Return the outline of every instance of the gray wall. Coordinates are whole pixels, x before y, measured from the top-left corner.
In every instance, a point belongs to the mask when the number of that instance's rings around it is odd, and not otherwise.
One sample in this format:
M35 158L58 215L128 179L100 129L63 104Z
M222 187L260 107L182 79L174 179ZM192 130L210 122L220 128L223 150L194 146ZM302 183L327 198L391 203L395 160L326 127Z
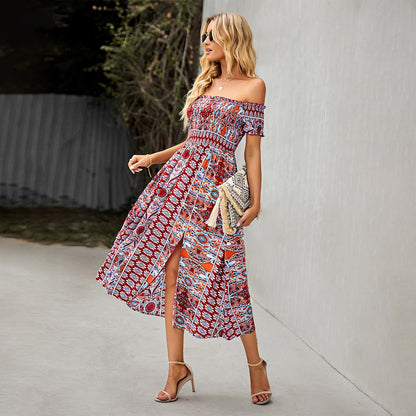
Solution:
M222 11L235 11L245 16L253 29L255 46L258 54L258 75L267 82L266 136L262 140L263 185L261 218L245 230L251 292L254 298L298 335L333 366L377 402L395 415L408 416L415 413L416 370L415 366L416 336L415 324L416 222L416 144L414 116L416 112L416 2L409 0L328 1L274 0L205 0L203 16ZM266 343L268 334L258 334ZM240 163L244 142L239 149Z
M117 209L127 202L132 192L130 184L131 176L126 164L131 153L127 139L127 132L117 121L109 101L96 101L90 97L82 96L47 94L14 94L12 95L0 95L0 206L34 206L38 205L53 206L79 206L102 209Z

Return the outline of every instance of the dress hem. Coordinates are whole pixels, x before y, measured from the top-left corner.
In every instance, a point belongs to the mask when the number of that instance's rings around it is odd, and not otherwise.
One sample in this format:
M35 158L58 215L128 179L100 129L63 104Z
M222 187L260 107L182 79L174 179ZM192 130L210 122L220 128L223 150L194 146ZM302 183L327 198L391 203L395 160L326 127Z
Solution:
M254 332L256 328L254 322L248 330L244 332L239 334L235 334L235 333L231 336L222 335L218 335L202 336L195 331L192 331L187 324L181 325L176 324L178 323L173 323L173 328L181 329L186 331L190 334L196 338L201 339L206 339L221 338L227 340L232 340L238 338L242 335L249 334ZM111 293L111 290L103 279L97 276L96 279L106 290L108 295L113 297L125 303L127 307L128 307L134 311L145 314L145 315L156 316L164 318L165 314L160 309L156 309L157 313L151 313L142 308L136 308L132 305L130 305L128 301L119 296L114 293ZM222 331L220 330L218 333Z

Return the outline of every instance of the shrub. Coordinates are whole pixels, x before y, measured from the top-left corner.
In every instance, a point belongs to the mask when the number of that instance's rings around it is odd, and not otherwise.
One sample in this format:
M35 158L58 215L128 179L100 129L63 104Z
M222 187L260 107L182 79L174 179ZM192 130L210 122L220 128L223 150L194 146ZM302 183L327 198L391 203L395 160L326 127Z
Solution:
M199 59L199 33L201 21L202 0L129 0L122 2L115 2L121 23L119 27L109 24L109 28L113 36L111 44L102 47L106 52L106 58L102 68L110 82L106 89L116 98L123 118L135 140L135 152L149 153L164 149L184 140L183 124L179 118L179 113L184 104L185 95L197 74Z

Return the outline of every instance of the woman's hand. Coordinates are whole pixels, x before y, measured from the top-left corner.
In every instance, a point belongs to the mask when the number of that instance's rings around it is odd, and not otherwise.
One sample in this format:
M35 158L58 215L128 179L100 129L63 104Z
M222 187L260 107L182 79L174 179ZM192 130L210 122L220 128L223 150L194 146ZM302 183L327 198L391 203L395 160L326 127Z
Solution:
M254 218L256 218L261 208L255 207L254 206L249 208L245 211L243 215L237 223L237 226L242 226L244 227L250 225Z
M139 168L139 166L144 167L150 167L152 163L152 160L151 155L146 154L148 155L133 155L129 161L128 166L132 173L134 174L134 173L142 171L144 169Z

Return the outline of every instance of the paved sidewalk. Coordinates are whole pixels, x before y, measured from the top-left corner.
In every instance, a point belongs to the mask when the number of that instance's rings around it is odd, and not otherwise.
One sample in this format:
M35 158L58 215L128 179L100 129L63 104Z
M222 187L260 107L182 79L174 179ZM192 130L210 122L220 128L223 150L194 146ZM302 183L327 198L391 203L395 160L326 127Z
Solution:
M269 379L273 393L272 402L263 407L251 405L248 372L241 342L238 338L231 341L220 339L201 340L185 333L185 358L194 369L196 393L192 393L190 383L185 384L177 402L167 404L154 402L153 398L164 385L167 372L167 362L163 318L145 315L133 311L121 301L107 294L105 290L95 279L97 269L105 257L106 249L77 247L45 246L9 239L0 239L0 268L1 274L0 313L2 318L0 330L1 341L0 354L0 415L11 416L93 416L166 415L248 415L259 414L281 416L384 416L388 414L344 378L279 322L268 314L254 301L253 306L261 354L268 362Z

